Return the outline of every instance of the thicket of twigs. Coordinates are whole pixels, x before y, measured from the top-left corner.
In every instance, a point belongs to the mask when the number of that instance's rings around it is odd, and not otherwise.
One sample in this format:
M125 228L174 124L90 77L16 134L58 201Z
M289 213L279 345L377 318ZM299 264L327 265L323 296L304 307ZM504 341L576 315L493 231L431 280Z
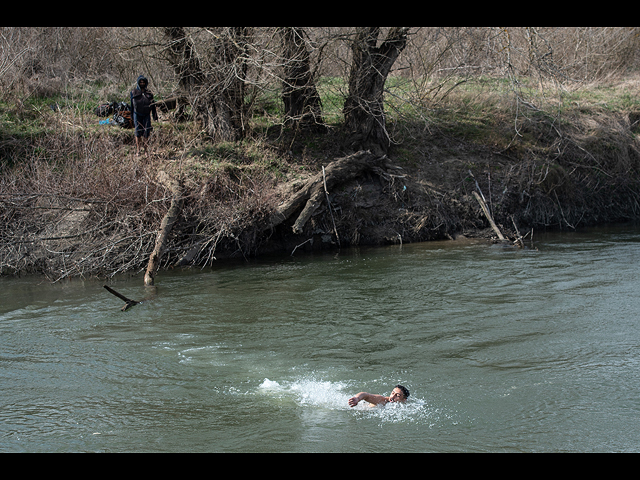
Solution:
M96 276L111 277L123 272L138 272L144 269L155 244L158 230L170 202L170 192L155 180L158 168L165 163L156 156L135 158L123 143L131 143L130 136L99 134L90 135L74 134L61 139L56 135L45 134L34 140L18 164L9 171L5 169L0 177L0 274L25 273L45 274L52 282L68 278ZM219 248L228 254L251 255L251 245L246 237L257 219L275 206L274 178L263 173L251 175L229 165L211 176L198 175L186 179L188 191L179 231L163 259L162 268L182 264L211 265ZM181 170L180 164L166 165L177 170ZM40 158L36 152L44 152L45 156Z
M587 82L638 67L640 38L638 27L411 27L409 47L399 62L396 70L420 83L426 75L468 72L478 75L502 73L509 69L514 73L555 75L571 81ZM160 82L170 79L174 73L166 62L167 44L161 33L162 27L0 27L0 78L5 89L18 86L25 76L41 75L66 79L72 77L84 79L108 75L129 81L145 70ZM338 76L348 71L350 52L349 41L355 27L300 27L305 29L313 50L315 67L320 75ZM251 27L253 31L250 54L252 64L264 71L254 77L267 82L279 76L273 71L281 65L275 38L275 27ZM189 30L203 54L224 27L183 27Z

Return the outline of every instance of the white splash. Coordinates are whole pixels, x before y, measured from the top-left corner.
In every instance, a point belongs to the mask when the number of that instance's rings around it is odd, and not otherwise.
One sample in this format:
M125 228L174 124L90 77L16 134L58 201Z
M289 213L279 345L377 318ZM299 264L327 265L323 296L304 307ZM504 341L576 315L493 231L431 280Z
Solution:
M303 379L292 384L290 388L291 392L297 396L299 404L303 406L309 406L329 409L332 410L343 410L348 409L348 403L349 395L344 391L347 386L345 384L320 381L313 379Z
M284 385L266 378L259 388L261 392L277 398L288 398L294 401L297 405L305 407L315 407L324 408L332 410L343 410L348 409L348 394L344 392L346 385L339 383L335 383L308 378L302 378L288 383Z
M268 379L266 379L263 383L259 388L262 390L281 390L282 388L280 384L276 382L274 382Z
M355 408L349 408L348 401L354 394L353 385L345 382L334 382L319 380L315 378L300 378L289 382L280 383L266 378L260 386L258 391L263 395L293 403L299 407L338 412L350 412L358 418L377 421L381 424L398 423L416 423L430 425L434 425L440 416L437 411L429 407L426 401L419 399L412 399L406 404L390 404L385 407L372 407L364 402Z

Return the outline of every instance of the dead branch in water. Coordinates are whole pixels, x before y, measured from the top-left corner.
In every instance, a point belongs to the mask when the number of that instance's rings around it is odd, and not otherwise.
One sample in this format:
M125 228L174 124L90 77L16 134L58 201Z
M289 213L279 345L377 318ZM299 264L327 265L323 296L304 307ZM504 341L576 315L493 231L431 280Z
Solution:
M103 287L110 293L125 302L125 306L122 309L123 312L125 312L141 303L130 299L121 294L107 286Z
M155 277L159 269L162 256L166 248L167 241L170 234L181 213L184 203L181 183L173 179L166 173L162 171L158 173L158 181L171 191L173 196L170 209L164 218L157 238L155 249L151 255L148 267L145 276L145 286L153 286L155 283Z
M506 242L506 239L498 227L494 220L486 203L482 197L478 193L474 191L473 194L478 201L482 209L492 228L497 235L500 241Z
M511 219L517 236L513 246L515 246L520 249L524 249L525 248L524 239L521 234L514 217L512 215Z
M334 229L339 248L341 245L340 236L336 224L335 217L333 211L333 206L331 205L330 196L327 185L326 170L323 166L323 183L326 196L326 200L330 211Z

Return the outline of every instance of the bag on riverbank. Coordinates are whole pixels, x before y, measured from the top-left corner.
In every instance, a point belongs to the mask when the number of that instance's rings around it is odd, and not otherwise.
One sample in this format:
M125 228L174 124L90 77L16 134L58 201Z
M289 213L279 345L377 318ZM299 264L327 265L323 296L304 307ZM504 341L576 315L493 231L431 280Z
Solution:
M115 108L118 104L114 102L115 103L107 104L103 104L96 108L95 112L96 116L100 117L101 118L105 118L110 116L114 114L115 110Z
M119 103L115 108L115 113L113 118L117 125L125 129L133 129L134 127L133 117L130 110L130 106L124 103Z
M103 104L96 108L95 112L97 117L104 118L112 116L115 123L119 126L126 129L134 129L134 124L130 106L123 102L116 102L109 104Z

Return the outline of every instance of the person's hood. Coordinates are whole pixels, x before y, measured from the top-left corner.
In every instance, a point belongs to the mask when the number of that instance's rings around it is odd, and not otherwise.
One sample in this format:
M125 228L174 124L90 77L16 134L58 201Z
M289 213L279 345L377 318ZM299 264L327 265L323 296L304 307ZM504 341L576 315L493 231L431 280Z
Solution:
M137 84L138 88L142 90L141 86L140 85L141 81L146 81L147 85L147 89L149 85L149 82L147 78L143 75L140 75L140 76L137 81Z

